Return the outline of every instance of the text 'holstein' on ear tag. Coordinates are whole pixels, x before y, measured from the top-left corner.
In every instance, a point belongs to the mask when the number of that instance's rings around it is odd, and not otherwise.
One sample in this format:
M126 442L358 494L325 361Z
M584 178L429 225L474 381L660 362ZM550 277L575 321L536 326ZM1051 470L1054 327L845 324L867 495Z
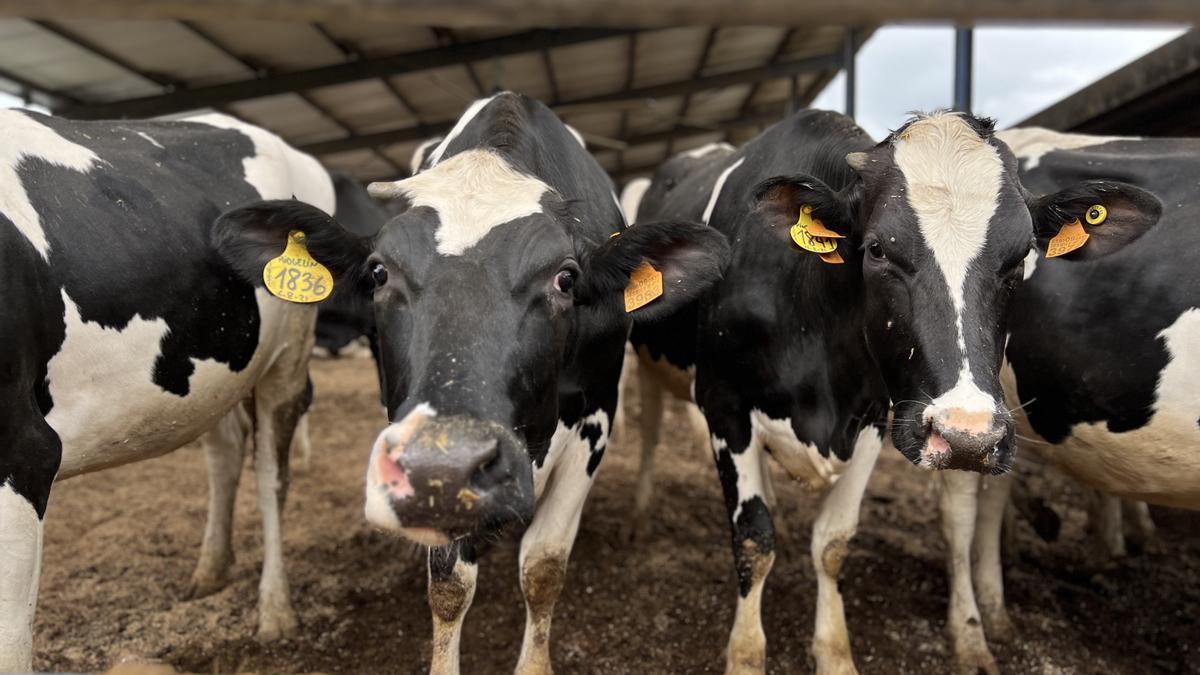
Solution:
M297 229L289 232L286 248L283 253L266 264L263 271L264 284L271 294L283 300L299 303L309 303L321 301L330 295L333 289L333 278L328 269L312 258L305 244L305 234Z
M631 273L629 283L624 293L625 312L631 312L652 302L663 294L663 278L661 272L655 269L647 262L643 261L641 265Z
M843 236L825 227L822 221L812 218L812 206L804 205L801 209L798 221L791 226L790 233L792 240L804 250L819 254L820 258L825 262L838 265L844 261L837 252L837 239L843 238Z
M1071 252L1083 246L1090 237L1078 219L1063 226L1057 235L1048 242L1046 254L1047 258L1057 257Z

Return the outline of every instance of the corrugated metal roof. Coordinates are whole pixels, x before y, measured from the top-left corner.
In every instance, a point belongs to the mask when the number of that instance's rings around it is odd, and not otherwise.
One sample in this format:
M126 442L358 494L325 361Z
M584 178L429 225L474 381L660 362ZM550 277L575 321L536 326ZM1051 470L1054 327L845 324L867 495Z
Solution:
M472 100L501 88L521 92L559 107L563 119L583 133L605 168L626 176L650 170L667 155L718 140L740 141L782 114L794 90L802 105L834 74L838 61L824 61L783 73L765 68L816 56L840 55L845 33L839 26L790 29L779 27L689 27L642 31L541 31L511 28L446 29L370 23L348 18L323 24L246 21L201 21L71 19L51 22L0 18L0 89L23 94L21 82L3 80L4 73L36 89L36 99L58 103L55 109L85 116L88 106L146 98L147 109L176 113L192 95L212 94L209 105L274 131L290 142L317 154L325 163L364 179L394 178L407 170L409 156L424 135L446 128ZM255 85L281 77L295 77L292 94L278 88L256 96ZM499 41L498 55L472 45L485 40Z

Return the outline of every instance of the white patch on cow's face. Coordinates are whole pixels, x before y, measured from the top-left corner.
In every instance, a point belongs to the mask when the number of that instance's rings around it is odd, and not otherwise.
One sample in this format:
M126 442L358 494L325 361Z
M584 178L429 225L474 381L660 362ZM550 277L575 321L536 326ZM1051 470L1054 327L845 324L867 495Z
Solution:
M724 170L718 177L714 185L713 189L702 216L702 222L707 225L714 210L724 185L729 176L745 161L744 157L739 159Z
M622 191L620 199L620 204L627 223L632 223L636 222L637 214L641 201L651 184L651 179L643 177L635 179L627 183Z
M1002 181L1003 162L996 148L980 137L958 114L942 113L914 122L895 142L894 159L906 182L908 203L917 217L920 231L948 286L954 310L958 345L963 358L957 384L937 400L967 404L970 411L994 410L995 402L975 385L971 372L964 334L963 319L965 283L970 264L983 248L991 219L997 208Z
M576 129L570 125L563 123L569 133L573 136L580 146L586 149L587 145L585 140L581 133Z
M89 149L71 142L23 113L16 111L0 111L0 211L14 223L17 229L39 252L44 258L48 258L49 245L38 214L34 208L18 173L21 162L26 158L41 160L86 174L101 160ZM50 191L54 186L43 186Z
M435 137L422 142L414 151L410 160L410 174L415 175L419 172L430 149L434 146L442 141L442 137Z
M718 151L725 152L734 152L735 148L731 144L723 142L714 142L686 151L679 153L677 156L692 158L701 158Z
M471 104L459 119L451 130L432 152L429 157L430 166L434 167L440 163L449 146L466 128L470 123L491 101L506 92L501 92L491 97L477 100Z
M213 113L184 118L183 121L206 124L214 127L238 131L248 137L254 145L255 154L242 160L246 182L255 188L264 200L294 198L316 207L330 214L334 213L336 200L334 187L326 170L312 157L296 150L275 134L227 115Z
M437 411L426 402L420 402L401 420L388 425L377 437L369 457L365 483L365 496L364 513L367 521L375 526L392 531L401 531L407 537L418 543L426 543L423 538L427 533L406 531L392 507L388 494L377 469L381 454L386 453L395 442L391 436L411 424L418 418L430 419L437 416Z
M414 207L429 207L437 213L439 221L435 235L438 253L445 255L460 255L481 240L495 227L513 220L542 212L541 199L551 188L542 181L519 172L497 153L491 150L475 149L460 153L412 177L394 184Z
M996 133L996 137L1007 144L1017 158L1024 161L1024 170L1028 171L1038 166L1041 157L1047 153L1057 150L1077 149L1114 141L1127 140L1137 140L1137 137L1097 136L1064 133L1036 127L1003 130Z
M1039 250L1034 246L1027 255L1024 261L1023 278L1024 281L1028 281L1032 276L1036 268L1039 257Z
M1182 313L1173 324L1160 332L1170 359L1159 376L1152 416L1145 426L1126 432L1112 432L1105 420L1074 424L1068 437L1058 444L1032 443L1021 446L1034 451L1086 485L1129 499L1182 508L1200 509L1200 440L1200 388L1195 384L1196 373L1200 372L1200 309L1192 308ZM1016 382L1011 367L1006 364L1003 381L1010 401L1016 406ZM1032 434L1023 408L1016 411L1022 434Z

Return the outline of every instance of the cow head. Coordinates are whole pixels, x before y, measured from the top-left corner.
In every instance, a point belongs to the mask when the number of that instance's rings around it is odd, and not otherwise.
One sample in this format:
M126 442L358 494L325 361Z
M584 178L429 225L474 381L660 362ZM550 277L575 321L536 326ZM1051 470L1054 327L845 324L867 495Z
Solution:
M390 424L377 436L367 470L366 513L369 520L425 544L440 544L465 535L491 535L512 522L529 522L536 502L532 465L543 460L556 432L562 433L562 406L586 396L597 373L616 382L629 322L668 314L717 280L729 251L722 236L709 229L689 223L647 223L622 230L622 219L606 179L597 167L599 200L563 194L495 149L477 147L448 156L408 180L371 185L372 194L402 202L407 207L373 238L354 237L321 211L296 202L265 202L226 213L218 223L218 246L226 259L251 279L281 250L288 230L304 230L312 256L331 270L337 288L369 297L374 304ZM633 272L645 261L662 274L663 296L627 315L622 296ZM562 136L556 147L591 160L560 124L541 132L540 142Z
M1033 245L1045 247L1065 225L1084 218L1095 204L1117 205L1120 215L1093 229L1087 243L1070 255L1079 258L1104 255L1138 236L1155 222L1160 208L1153 196L1132 186L1110 182L1089 182L1055 194L1033 198L1021 186L1013 153L992 134L992 122L959 113L941 112L915 118L870 150L846 156L859 179L838 193L810 176L779 177L764 182L757 191L758 208L776 215L776 222L794 222L806 206L813 217L851 244L840 249L854 252L848 263L861 266L865 338L879 366L893 403L893 443L911 462L930 469L964 469L998 474L1010 468L1014 456L1012 416L1004 405L999 380L1008 304L1022 276L1023 261Z

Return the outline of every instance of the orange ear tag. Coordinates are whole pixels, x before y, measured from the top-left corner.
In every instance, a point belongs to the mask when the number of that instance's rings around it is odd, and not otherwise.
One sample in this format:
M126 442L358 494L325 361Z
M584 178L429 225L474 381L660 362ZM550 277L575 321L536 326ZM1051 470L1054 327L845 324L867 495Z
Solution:
M1057 235L1048 242L1046 254L1047 258L1058 257L1073 251L1083 246L1090 237L1078 219L1063 226Z
M662 273L655 269L647 262L643 261L643 263L631 273L629 284L624 292L625 310L628 313L646 305L663 295L663 280Z
M840 264L844 261L837 252L837 240L845 237L825 227L822 222L812 217L812 207L804 204L801 208L800 218L790 229L791 239L804 250L817 253L824 262L832 264Z

